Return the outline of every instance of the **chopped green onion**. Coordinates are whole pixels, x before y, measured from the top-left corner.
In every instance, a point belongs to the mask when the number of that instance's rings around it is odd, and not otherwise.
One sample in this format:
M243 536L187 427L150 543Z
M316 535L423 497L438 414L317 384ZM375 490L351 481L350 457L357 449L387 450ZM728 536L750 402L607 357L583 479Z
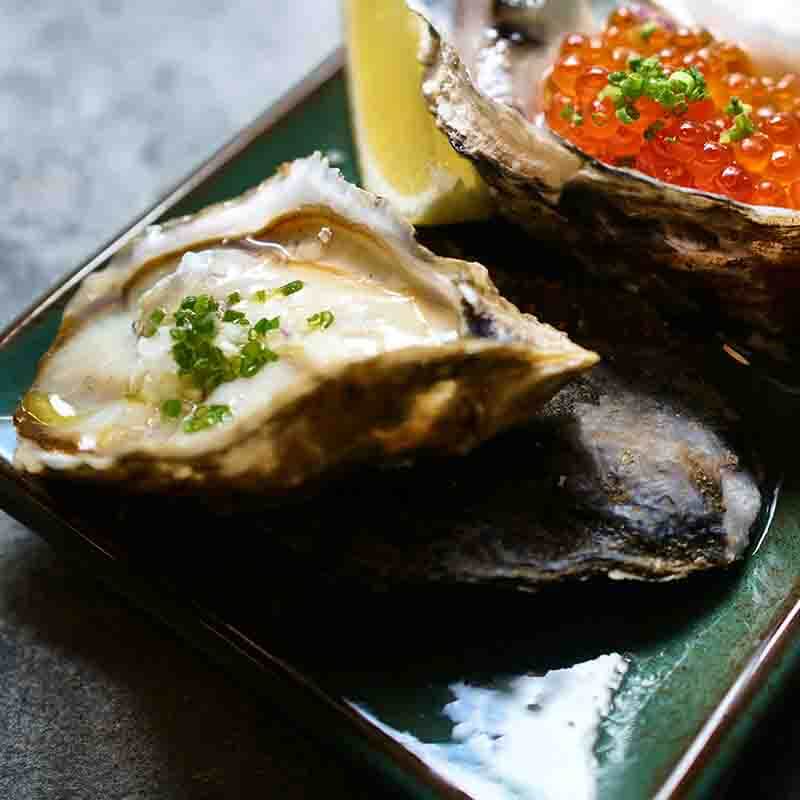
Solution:
M678 94L688 95L693 89L695 85L695 78L687 71L679 70L670 74L669 81L670 88Z
M639 74L648 79L661 79L665 77L665 72L658 58L654 56L648 58L634 57L628 60L632 71Z
M725 113L733 118L731 127L721 133L719 139L720 143L724 144L728 144L739 141L751 135L755 132L755 126L749 115L752 111L752 105L741 102L740 98L733 96L725 108Z
M273 290L258 290L253 294L252 298L255 302L264 303L269 299L277 295L288 296L299 291L304 287L304 283L298 279Z
M657 120L653 123L645 130L644 135L645 140L649 141L653 139L656 135L664 126L663 120Z
M204 315L212 311L217 311L218 305L215 300L208 295L201 295L197 297L193 310L198 316Z
M710 96L704 76L695 66L690 66L688 72L695 82L694 87L687 95L687 101L694 102L706 99Z
M572 124L578 126L583 125L583 116L577 111L571 103L569 103L560 111L560 116Z
M193 433L207 429L223 422L230 418L232 414L230 407L226 405L211 405L209 406L201 405L196 408L191 416L184 422L183 429L185 433Z
M246 319L246 315L242 312L229 309L224 312L222 322L231 322L240 323L244 320L244 324L249 324Z
M630 100L635 100L643 95L646 84L645 76L637 73L633 73L622 82L619 87L626 98Z
M625 124L631 124L641 117L639 113L633 106L623 106L616 111L616 115L619 120Z
M172 398L167 400L162 404L161 409L162 413L165 417L174 419L180 416L182 409L182 401L176 398Z
M619 108L625 104L625 98L621 89L617 86L609 84L598 93L598 98L601 102L607 98L611 100L615 107Z
M264 336L267 332L278 329L280 324L280 317L276 317L272 319L263 318L257 322L253 329L259 336Z
M267 347L256 341L250 341L241 349L241 363L239 371L239 376L247 378L253 377L256 374L268 363L273 362L278 360L278 355Z
M688 103L703 100L710 96L704 77L694 66L667 74L657 57L644 58L637 56L629 59L627 72L618 71L609 74L608 83L596 96L601 102L610 98L617 110L617 118L625 124L630 124L639 118L639 113L635 106L636 101L641 97L647 97L678 114L684 113L688 108Z
M197 333L203 336L211 337L215 334L216 328L216 318L213 312L209 311L205 313L194 322L194 328Z
M186 298L174 315L175 325L169 332L173 342L171 353L178 368L178 375L187 378L200 399L208 396L221 384L235 380L240 377L252 377L266 364L279 359L278 355L258 341L269 331L277 329L280 323L279 317L262 319L253 327L244 313L230 308L221 311L218 303L206 294L197 297ZM218 329L219 319L224 323L234 323L247 329L247 343L241 347L239 353L229 358L214 342ZM236 298L229 295L229 301Z
M308 325L312 329L316 329L321 330L329 328L333 323L335 318L333 313L328 310L318 312L307 318Z
M295 280L280 287L277 291L284 296L288 296L299 291L304 288L304 283L299 280Z
M733 125L729 128L721 133L719 139L720 143L725 144L729 144L732 142L737 142L752 135L756 130L754 125L748 114L744 113L739 113L733 120Z
M660 27L655 21L651 20L641 26L639 33L641 37L644 41L649 41L654 32Z
M736 96L732 96L724 110L727 115L732 116L737 116L740 114L748 114L752 112L752 106L744 103Z
M166 312L162 308L157 308L152 311L148 317L146 322L140 325L140 335L147 338L153 337L166 316Z
M158 328L166 316L166 312L162 308L157 308L152 311L148 318L146 323L141 328L141 335L147 338L154 336L158 329Z

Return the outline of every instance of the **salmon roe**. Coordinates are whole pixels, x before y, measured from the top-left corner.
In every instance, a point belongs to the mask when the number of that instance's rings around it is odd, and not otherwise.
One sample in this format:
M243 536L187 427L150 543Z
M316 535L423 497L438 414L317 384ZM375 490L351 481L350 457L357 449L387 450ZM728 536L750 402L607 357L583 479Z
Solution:
M600 35L571 34L565 37L558 57L544 85L545 119L550 128L590 155L609 164L635 168L662 181L689 188L721 194L741 202L800 209L800 76L790 73L777 78L755 74L747 52L734 43L715 39L704 29L679 27L637 5L614 9Z

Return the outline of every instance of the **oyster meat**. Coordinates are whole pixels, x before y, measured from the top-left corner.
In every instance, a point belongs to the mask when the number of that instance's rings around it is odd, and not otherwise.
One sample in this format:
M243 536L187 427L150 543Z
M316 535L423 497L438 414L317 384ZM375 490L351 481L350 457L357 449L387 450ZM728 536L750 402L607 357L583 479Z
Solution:
M611 276L673 310L697 312L716 317L741 340L785 358L788 343L800 336L800 212L788 209L748 205L718 195L663 183L634 169L601 164L547 128L536 115L543 65L552 62L554 44L569 30L556 24L565 16L559 2L520 4L499 1L476 4L483 12L483 45L466 44L457 13L454 28L431 22L421 57L427 67L422 91L437 122L456 150L474 162L492 191L502 214L537 237L575 255L589 271ZM477 30L474 4L456 3L457 7L469 7L470 30ZM486 64L493 64L494 77L485 78ZM427 16L426 7L413 2L412 7ZM565 3L577 9L586 9L587 3ZM597 2L598 15L608 6ZM532 29L549 38L529 35ZM746 31L739 39L747 46Z
M19 436L16 463L21 469L124 482L127 488L234 489L278 495L356 462L404 460L417 450L463 453L502 429L530 418L566 381L593 365L598 357L501 298L481 265L437 257L417 243L412 229L377 198L350 185L318 155L283 166L277 175L239 198L149 230L116 256L108 268L87 278L65 310L62 326L15 418Z

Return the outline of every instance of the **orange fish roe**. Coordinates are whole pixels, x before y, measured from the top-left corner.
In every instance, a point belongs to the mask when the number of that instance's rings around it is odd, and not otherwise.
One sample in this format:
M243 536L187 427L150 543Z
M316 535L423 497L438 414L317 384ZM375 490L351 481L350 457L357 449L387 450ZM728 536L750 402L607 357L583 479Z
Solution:
M613 10L601 35L571 34L565 37L558 58L545 82L545 118L550 128L593 157L612 165L633 167L664 182L721 194L742 202L800 209L800 75L788 74L777 79L755 74L747 53L735 43L715 40L707 30L679 27L635 4Z

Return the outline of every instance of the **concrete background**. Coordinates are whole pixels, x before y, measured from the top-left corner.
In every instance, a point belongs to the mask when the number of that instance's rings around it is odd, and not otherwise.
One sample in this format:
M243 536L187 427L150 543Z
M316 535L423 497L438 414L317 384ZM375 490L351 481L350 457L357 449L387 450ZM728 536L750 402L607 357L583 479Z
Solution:
M76 265L308 71L340 41L337 0L68 0L0 0L0 326L60 276ZM271 710L255 704L227 678L158 627L60 560L43 542L0 512L0 799L7 800L210 800L218 798L370 798L381 795L363 776L339 764ZM800 729L794 722L800 691L797 686L765 738L749 749L735 778L738 796L781 798L800 797Z

